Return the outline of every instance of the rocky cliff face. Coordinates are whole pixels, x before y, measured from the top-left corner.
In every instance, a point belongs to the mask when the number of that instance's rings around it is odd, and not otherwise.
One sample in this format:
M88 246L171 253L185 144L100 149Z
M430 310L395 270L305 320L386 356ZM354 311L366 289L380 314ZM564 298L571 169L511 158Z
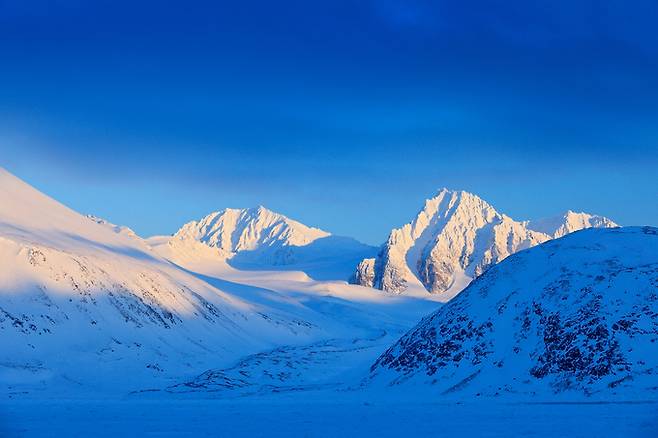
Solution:
M655 350L658 340L658 228L629 228L584 230L514 255L487 271L452 301L421 322L380 357L371 368L371 379L389 385L430 384L436 394L464 393L471 395L487 395L552 393L573 390L587 394L637 392L644 395L658 392L654 381L658 366Z
M514 253L575 230L593 226L611 227L617 225L608 219L584 214L568 213L562 217L536 223L518 222L498 212L490 205L475 195L461 191L451 191L443 189L433 198L426 201L425 205L413 221L393 231L375 259L366 259L359 264L352 279L355 283L397 293L404 292L411 285L419 286L447 301L456 295L473 279L490 267Z

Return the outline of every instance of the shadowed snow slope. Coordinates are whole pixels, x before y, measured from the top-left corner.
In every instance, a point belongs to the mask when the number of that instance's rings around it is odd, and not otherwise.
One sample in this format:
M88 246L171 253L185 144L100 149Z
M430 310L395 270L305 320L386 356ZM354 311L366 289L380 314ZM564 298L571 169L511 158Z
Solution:
M602 217L570 212L556 218L532 222L518 222L499 212L480 198L467 192L442 189L435 197L426 201L424 207L412 222L392 231L376 258L367 258L360 262L351 281L358 284L396 293L426 291L437 295L441 301L448 301L462 290L473 279L490 267L514 253L570 232L589 227L615 227L616 223Z
M448 304L422 321L380 357L370 370L373 382L410 387L424 386L434 394L489 395L577 394L626 397L636 399L657 398L656 375L658 368L658 229L650 227L629 227L625 228L583 230L515 254L487 271Z

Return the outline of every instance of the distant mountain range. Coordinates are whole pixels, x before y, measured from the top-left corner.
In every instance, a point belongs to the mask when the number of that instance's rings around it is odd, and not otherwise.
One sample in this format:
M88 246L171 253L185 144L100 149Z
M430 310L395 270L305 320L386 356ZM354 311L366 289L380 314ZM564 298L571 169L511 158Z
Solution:
M569 211L557 217L535 221L520 222L498 212L489 204L477 196L467 192L441 189L436 196L426 201L423 208L410 223L393 230L375 258L366 258L359 263L351 280L353 283L395 293L426 291L437 296L441 301L449 301L475 278L490 267L516 252L580 229L594 227L617 227L614 222L605 217Z
M354 239L347 237L335 236L328 232L308 226L261 206L256 208L240 209L226 209L212 213L198 220L185 224L172 237L158 236L148 239L148 243L164 256L176 261L189 254L204 255L208 262L217 262L226 263L237 268L250 270L267 269L290 270L302 270L316 279L347 279L356 263L364 257L370 257L377 253L377 248L361 243Z

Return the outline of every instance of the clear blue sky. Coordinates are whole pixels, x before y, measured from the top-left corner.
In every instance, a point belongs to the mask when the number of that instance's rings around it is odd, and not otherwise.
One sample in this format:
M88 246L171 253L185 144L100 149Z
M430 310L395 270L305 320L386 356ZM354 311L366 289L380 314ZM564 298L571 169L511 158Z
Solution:
M655 0L615 1L426 1L418 0L237 2L113 1L44 1L0 0L0 163L19 176L77 210L131 226L141 235L172 233L183 223L220 208L264 205L311 225L379 244L391 228L408 221L436 189L444 186L476 192L503 212L520 219L541 217L571 208L607 215L622 224L658 224L658 4Z

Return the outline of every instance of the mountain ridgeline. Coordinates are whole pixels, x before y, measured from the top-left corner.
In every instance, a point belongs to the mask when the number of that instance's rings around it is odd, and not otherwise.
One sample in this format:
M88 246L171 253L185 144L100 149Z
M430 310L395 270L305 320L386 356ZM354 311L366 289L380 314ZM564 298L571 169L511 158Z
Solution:
M328 280L347 278L356 263L364 257L370 257L376 253L376 248L362 243L352 238L333 235L323 230L307 226L299 222L261 206L256 208L238 209L229 208L212 213L196 221L192 221L182 226L173 236L152 238L147 241L161 254L172 259L180 259L186 255L205 253L207 258L219 263L226 263L236 268L250 270L267 269L286 270L297 269L305 272L314 278Z
M198 221L193 221L186 224L174 234L173 239L181 241L190 240L197 241L218 250L228 258L232 258L240 253L244 254L248 253L253 261L271 265L285 265L297 262L292 248L306 246L319 239L326 238L331 234L317 228L310 227L262 207L243 209L227 209L209 214Z
M498 212L489 204L477 196L467 192L441 189L436 196L426 201L424 207L410 223L393 230L375 258L366 258L359 263L350 281L357 284L395 293L403 293L409 289L425 291L435 295L442 301L450 300L474 279L490 267L516 252L581 229L593 227L617 227L614 222L604 217L569 211L557 217L535 221L520 222Z

